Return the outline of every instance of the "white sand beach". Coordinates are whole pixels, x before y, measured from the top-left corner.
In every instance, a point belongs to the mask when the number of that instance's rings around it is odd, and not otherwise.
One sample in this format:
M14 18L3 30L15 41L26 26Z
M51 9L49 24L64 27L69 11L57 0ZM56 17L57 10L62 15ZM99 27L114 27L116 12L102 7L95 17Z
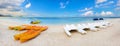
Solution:
M76 32L72 32L72 36L70 37L68 37L64 31L63 26L64 25L48 25L48 30L47 30L43 32L35 38L26 42L22 43L21 43L18 41L14 40L13 35L20 33L20 31L9 30L8 27L8 26L13 25L21 25L24 23L20 23L15 21L0 19L0 46L120 46L120 39L119 41L120 37L120 23L119 25L120 21L120 18L115 18L117 19L106 20L112 23L113 24L112 26L105 29L101 29L101 30L96 32L88 31L89 32L85 35L81 35L80 33Z

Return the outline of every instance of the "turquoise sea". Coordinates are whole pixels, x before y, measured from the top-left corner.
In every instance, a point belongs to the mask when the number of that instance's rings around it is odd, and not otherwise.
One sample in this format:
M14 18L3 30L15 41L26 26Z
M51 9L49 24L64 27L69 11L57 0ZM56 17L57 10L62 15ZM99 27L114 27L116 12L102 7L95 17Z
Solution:
M28 24L29 23L32 21L36 20L40 20L42 22L39 24L76 24L81 23L94 22L92 16L91 18L89 17L4 17L0 18L1 19L11 19L9 20L18 22L19 20L19 22ZM109 18L104 18L105 20Z

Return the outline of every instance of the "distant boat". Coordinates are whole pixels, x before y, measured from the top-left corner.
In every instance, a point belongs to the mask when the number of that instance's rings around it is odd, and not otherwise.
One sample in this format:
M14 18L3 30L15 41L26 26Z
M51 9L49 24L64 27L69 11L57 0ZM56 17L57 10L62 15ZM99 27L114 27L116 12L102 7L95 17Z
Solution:
M101 20L105 20L102 18L93 18L94 21Z
M95 18L93 19L94 21L99 20L98 18Z
M36 21L32 21L29 23L34 24L39 24L40 22L40 20L34 20Z
M105 20L103 18L99 18L99 20Z

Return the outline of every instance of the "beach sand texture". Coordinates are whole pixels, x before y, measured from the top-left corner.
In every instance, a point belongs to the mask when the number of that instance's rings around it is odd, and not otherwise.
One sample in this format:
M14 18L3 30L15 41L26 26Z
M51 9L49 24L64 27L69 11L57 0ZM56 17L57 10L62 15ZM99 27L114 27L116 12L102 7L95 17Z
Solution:
M68 37L64 31L63 26L64 25L48 25L48 30L47 30L43 32L38 36L35 38L24 43L20 43L19 41L14 40L13 35L16 34L20 33L20 31L16 31L10 30L9 31L8 26L13 25L20 25L24 23L20 23L13 21L11 23L11 19L10 21L8 20L2 20L1 18L0 23L0 46L120 46L120 20L119 18L117 19L106 20L108 21L114 24L112 25L114 26L109 27L105 29L101 29L100 31L94 32L90 31L85 35L81 35L80 33L76 32L72 32L72 36L70 37Z

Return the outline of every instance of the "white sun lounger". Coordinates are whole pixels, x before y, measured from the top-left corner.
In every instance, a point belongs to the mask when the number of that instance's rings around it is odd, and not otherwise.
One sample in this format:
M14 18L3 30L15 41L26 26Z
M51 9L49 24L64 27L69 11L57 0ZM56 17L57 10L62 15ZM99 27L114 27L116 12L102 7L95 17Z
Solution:
M100 29L95 27L93 23L88 23L87 25L90 29L92 31L99 31Z
M71 36L70 30L71 32L71 30L75 30L81 33L81 34L85 34L88 33L80 28L78 28L73 24L69 25L65 25L64 27L65 33L69 36Z
M100 22L104 24L104 26L105 26L109 27L113 25L112 23L103 21L104 22Z
M65 25L64 27L65 33L69 36L71 36L71 32L70 34L71 29L69 25Z
M65 32L68 36L72 36L71 35L70 31L73 30L75 30L81 33L81 34L85 34L88 33L84 30L82 29L88 28L92 31L97 31L101 29L98 29L101 28L105 28L109 26L111 26L113 25L109 22L94 22L96 23L92 23L82 24L78 24L76 27L74 24L68 25L67 23L64 27ZM99 27L99 28L98 28L95 28L98 26Z
M78 32L80 32L81 34L85 34L88 33L84 30L83 30L85 27L78 24L77 26L78 30Z
M112 23L103 21L104 22L97 22L97 24L98 24L103 28L109 27L112 26Z
M79 28L73 24L71 24L71 28L73 29L77 29L75 30L82 34L86 34L87 32L82 29L81 27Z
M96 27L98 26L99 28L103 29L107 27L108 26L102 26L105 24L98 22L91 24Z
M100 30L94 27L94 26L89 23L87 24L78 24L78 26L84 26L84 28L87 28L91 30L92 31L96 31Z

